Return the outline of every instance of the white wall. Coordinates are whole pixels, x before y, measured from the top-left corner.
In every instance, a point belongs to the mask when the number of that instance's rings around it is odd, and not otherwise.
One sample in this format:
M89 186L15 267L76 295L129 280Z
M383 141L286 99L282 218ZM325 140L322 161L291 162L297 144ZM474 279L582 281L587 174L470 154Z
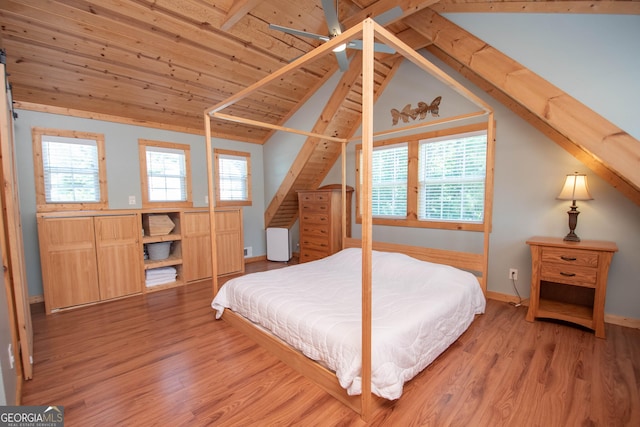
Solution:
M53 114L19 110L15 125L16 153L18 165L18 178L25 253L25 259L30 296L43 295L36 221L36 208L31 127L40 127L102 133L105 137L109 209L141 209L141 186L138 155L138 138L186 144L190 144L192 171L192 194L194 207L206 207L207 186L205 138L202 136L109 122L71 117ZM249 152L251 157L253 175L259 178L252 180L253 206L243 207L245 247L252 246L254 256L266 253L264 230L264 190L262 182L263 170L262 145L218 139L213 138L212 142L213 148L223 148ZM130 194L136 197L136 205L130 206L128 202Z

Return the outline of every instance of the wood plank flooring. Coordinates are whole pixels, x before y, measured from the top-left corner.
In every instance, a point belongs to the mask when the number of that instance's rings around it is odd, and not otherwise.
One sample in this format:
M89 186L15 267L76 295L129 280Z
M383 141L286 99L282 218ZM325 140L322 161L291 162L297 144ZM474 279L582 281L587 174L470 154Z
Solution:
M366 425L357 415L221 320L216 322L210 305L212 293L209 281L47 316L42 312L34 313L34 378L23 385L22 405L64 405L66 426L268 426L275 425L355 426ZM525 322L526 308L490 300L485 314L477 318L465 334L424 371L406 385L403 396L375 414L369 426L640 426L640 330L606 325L607 340L597 339L591 332L562 324L542 321ZM251 270L283 266L266 262L249 265Z

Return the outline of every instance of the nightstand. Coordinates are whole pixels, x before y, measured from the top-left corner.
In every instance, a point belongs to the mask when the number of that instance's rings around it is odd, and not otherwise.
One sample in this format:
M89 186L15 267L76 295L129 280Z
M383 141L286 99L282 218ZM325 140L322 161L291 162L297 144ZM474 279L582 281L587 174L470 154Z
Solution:
M595 337L605 338L604 311L608 271L613 255L618 249L615 242L587 240L576 242L566 242L562 238L546 237L533 237L526 242L530 246L532 261L532 272L530 302L526 320L532 322L536 318L544 318L561 320L584 326L595 331Z

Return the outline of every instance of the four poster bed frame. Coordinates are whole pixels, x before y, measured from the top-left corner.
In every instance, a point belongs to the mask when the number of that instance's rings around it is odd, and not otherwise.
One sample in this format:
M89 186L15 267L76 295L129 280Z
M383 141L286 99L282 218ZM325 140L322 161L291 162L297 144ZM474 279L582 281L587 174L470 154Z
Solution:
M283 361L315 382L333 396L357 412L365 421L370 419L374 411L374 405L386 401L371 394L371 329L372 297L371 288L372 250L403 253L418 259L452 266L475 273L485 296L487 287L488 249L492 215L494 126L493 111L487 104L385 29L369 18L270 75L204 112L206 139L210 222L212 250L212 264L216 263L216 249L213 180L211 119L224 120L309 136L342 143L342 234L344 247L361 247L362 254L362 394L349 397L339 383L334 373L308 358L276 337L262 331L246 319L230 310L224 310L223 319L271 351ZM485 190L485 206L483 226L484 240L482 254L442 250L386 243L373 242L371 205L372 199L372 181L371 177L373 141L375 137L471 118L480 116L487 116L487 156ZM338 138L284 127L225 114L221 111L265 86L280 79L291 71L323 55L332 54L332 50L342 44L361 37L363 41L362 68L362 136L351 139ZM385 43L422 69L453 89L480 108L480 112L450 118L435 120L428 123L408 126L395 130L373 134L374 73L374 39ZM362 195L362 239L346 238L346 145L353 140L362 140L362 169L364 178L361 187ZM212 279L214 296L218 293L219 287L215 272Z

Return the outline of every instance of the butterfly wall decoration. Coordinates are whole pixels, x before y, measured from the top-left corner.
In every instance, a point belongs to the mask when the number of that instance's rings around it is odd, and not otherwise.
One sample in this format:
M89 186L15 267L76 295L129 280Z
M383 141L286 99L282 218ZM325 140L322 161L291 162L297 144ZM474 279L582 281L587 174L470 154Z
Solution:
M392 121L392 125L397 125L400 119L405 123L409 123L409 119L414 120L418 118L422 120L430 113L434 117L439 117L439 107L442 97L438 96L429 104L422 102L418 102L417 108L411 108L411 104L408 104L400 111L396 109L391 109Z

